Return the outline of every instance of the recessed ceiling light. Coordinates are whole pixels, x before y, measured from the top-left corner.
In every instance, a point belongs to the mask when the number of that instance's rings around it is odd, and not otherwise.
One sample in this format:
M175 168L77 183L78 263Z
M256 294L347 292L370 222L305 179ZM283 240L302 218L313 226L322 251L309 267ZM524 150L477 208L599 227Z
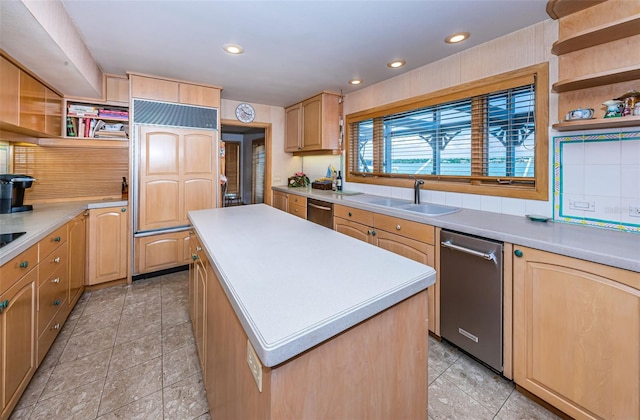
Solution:
M224 46L223 44L223 48L227 53L231 54L236 55L242 54L244 51L242 47L236 44L225 44Z
M463 32L459 33L453 34L444 39L446 43L458 43L463 41L469 38L470 34L467 32Z
M360 79L353 79L348 82L352 85L358 85L362 83L363 81Z
M398 68L403 67L406 63L406 61L402 60L396 60L388 63L387 64L388 67L393 68Z

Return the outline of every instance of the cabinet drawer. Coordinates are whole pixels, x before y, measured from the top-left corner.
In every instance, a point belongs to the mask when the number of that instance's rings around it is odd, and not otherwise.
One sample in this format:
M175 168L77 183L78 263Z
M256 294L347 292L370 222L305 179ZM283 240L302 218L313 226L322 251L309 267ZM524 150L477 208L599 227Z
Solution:
M306 197L293 194L289 194L288 199L289 204L289 208L291 208L291 206L297 205L306 207L307 203L307 199Z
M67 224L59 228L50 234L39 242L40 252L40 257L45 256L49 254L56 248L67 240L68 233L67 232Z
M305 203L305 205L293 204L289 204L289 213L302 218L305 219L307 218L307 208Z
M45 328L61 307L66 303L66 299L68 287L68 266L66 262L61 265L48 277L44 281L40 276L38 292L38 337L42 334Z
M374 225L373 224L373 213L369 212L369 211L357 209L340 205L334 205L334 216L339 217L350 220L370 226Z
M40 279L47 278L62 265L67 266L68 258L68 247L66 241L63 245L56 249L52 252L44 257L42 257L38 267Z
M38 265L38 248L36 244L30 248L6 263L0 267L0 294L4 293L7 290L23 276Z
M44 331L37 340L37 365L40 365L55 339L62 328L67 316L67 311L59 310L54 316L48 324L44 327Z
M435 230L433 226L389 216L375 213L374 216L374 228L382 230L396 234L430 244L434 244L434 240Z

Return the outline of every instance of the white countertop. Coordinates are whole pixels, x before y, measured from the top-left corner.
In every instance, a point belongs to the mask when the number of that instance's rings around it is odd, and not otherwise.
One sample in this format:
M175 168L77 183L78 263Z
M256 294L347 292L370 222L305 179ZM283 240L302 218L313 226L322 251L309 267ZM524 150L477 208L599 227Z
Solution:
M559 222L535 222L523 217L476 210L464 209L452 214L440 216L427 216L419 213L382 206L369 204L359 201L358 195L352 196L307 188L291 188L283 186L272 188L275 190L304 196L347 206L376 212L428 224L446 229L529 247L633 271L640 272L640 234L593 227L589 227Z
M77 201L64 203L46 204L35 204L32 211L4 214L0 214L0 233L25 232L27 233L0 249L0 265L4 264L44 238L56 229L65 224L87 209L122 206L127 206L127 201Z
M366 319L423 290L435 282L435 269L413 261L262 204L188 212L189 216L224 290L260 359L265 366L275 366Z

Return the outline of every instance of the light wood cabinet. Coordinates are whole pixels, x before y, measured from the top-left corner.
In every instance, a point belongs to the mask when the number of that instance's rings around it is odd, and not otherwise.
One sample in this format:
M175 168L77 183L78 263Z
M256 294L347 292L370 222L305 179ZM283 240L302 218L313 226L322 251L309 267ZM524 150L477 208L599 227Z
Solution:
M191 251L191 259L189 267L190 283L190 312L199 360L206 386L206 362L207 340L207 293L208 271L208 261L205 253L196 235L191 233L190 237Z
M513 262L514 334L514 379L516 383L576 419L640 419L640 274L515 245Z
M288 212L291 214L306 220L307 216L307 201L306 197L293 194L288 195Z
M560 131L614 128L636 126L640 125L640 116L627 116L616 118L603 118L602 102L621 96L632 88L633 83L640 81L640 63L637 58L637 52L640 47L640 1L572 2L568 0L553 0L548 3L547 11L553 18L559 18L559 39L553 44L552 53L558 55L559 79L553 86L553 91L558 93L558 123L553 125L554 129ZM595 119L564 121L565 114L577 108L594 108L596 113ZM554 9L564 11L560 14L555 13Z
M129 79L125 76L118 76L105 74L104 83L105 89L104 96L106 101L110 103L119 103L128 106L130 101L129 94Z
M340 205L334 205L334 230L360 240L435 268L435 248L434 244L435 230L433 226L423 224L398 218ZM436 306L436 297L439 285L437 283L427 289L429 314L428 319L429 330L436 333L436 320L438 312Z
M68 276L69 280L68 294L67 299L69 313L84 291L86 278L87 266L87 235L86 220L89 212L84 213L75 217L68 225L69 268L69 272Z
M20 69L7 59L0 55L0 73L2 76L0 79L0 121L17 126L19 125L20 117Z
M189 264L191 256L188 251L189 231L183 231L160 234L135 238L135 272L139 274L152 272Z
M28 384L36 369L36 303L37 269L32 269L6 291L0 295L0 301L2 308L0 315L0 365L3 369L0 373L0 418L4 419L8 418Z
M288 194L278 191L273 191L273 199L272 201L273 207L283 211L288 212Z
M88 272L87 285L93 285L115 280L127 278L128 228L129 217L126 206L104 208L93 209L89 210L89 233Z
M45 133L45 87L37 80L22 70L20 73L20 126L27 129L42 133Z
M138 229L142 231L189 225L188 211L197 210L215 207L217 182L216 139L215 131L190 129L165 128L152 126L141 126L139 134L140 150L139 172L140 177Z
M131 87L131 96L135 98L147 99L178 103L190 105L203 106L216 108L220 108L220 88L216 86L204 85L157 77L130 73Z
M332 93L324 92L285 109L285 151L299 153L338 152L340 148L340 95Z

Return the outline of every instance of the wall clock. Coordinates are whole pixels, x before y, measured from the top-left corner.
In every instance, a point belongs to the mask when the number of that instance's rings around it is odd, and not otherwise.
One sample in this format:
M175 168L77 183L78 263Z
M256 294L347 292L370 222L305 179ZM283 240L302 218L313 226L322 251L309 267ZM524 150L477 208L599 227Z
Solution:
M252 105L246 103L242 103L237 106L236 111L236 116L239 121L246 123L252 122L255 118L255 110Z

